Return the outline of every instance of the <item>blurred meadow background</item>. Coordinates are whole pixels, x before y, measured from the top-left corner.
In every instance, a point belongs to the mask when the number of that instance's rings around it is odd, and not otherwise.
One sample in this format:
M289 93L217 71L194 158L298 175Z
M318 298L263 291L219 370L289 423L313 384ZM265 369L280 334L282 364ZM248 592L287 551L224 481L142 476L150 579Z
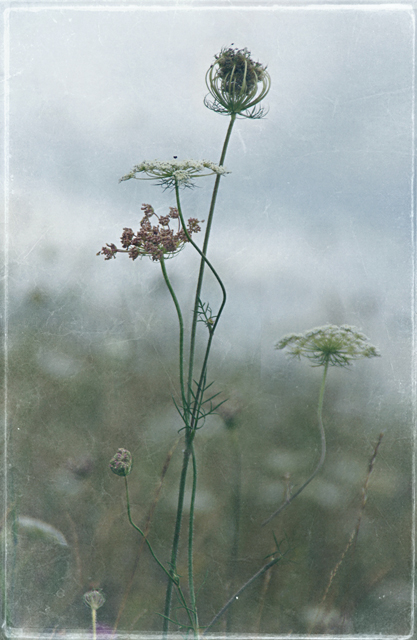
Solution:
M175 311L157 263L120 256L108 262L95 255L107 241L117 243L124 226L138 230L142 203L150 203L161 216L175 203L173 194L145 181L117 182L141 160L202 159L218 162L228 119L204 108L205 73L223 46L247 47L256 61L266 64L273 84L264 104L270 109L266 119L236 122L225 163L231 173L222 179L208 255L225 282L229 298L214 341L209 379L227 401L218 416L211 416L195 441L199 470L195 540L196 587L200 622L204 626L275 549L273 535L282 542L283 560L239 597L230 612L229 629L242 634L407 635L412 628L412 500L413 408L412 404L413 184L413 66L414 16L407 4L293 6L170 2L157 5L13 5L5 11L6 131L8 378L6 439L7 498L2 530L6 548L6 633L13 637L56 637L90 628L90 614L81 597L91 588L102 589L107 601L98 612L99 622L121 635L160 632L166 581L126 518L123 480L111 474L108 464L118 447L129 448L135 459L130 481L133 519L143 528L154 504L149 537L161 560L169 561L181 462L181 422L171 399L178 396L177 360L178 332ZM289 480L296 489L309 476L318 460L320 444L316 412L321 373L304 362L289 361L273 346L284 335L328 323L355 325L381 350L382 358L357 362L350 370L331 369L323 407L329 454L320 475L283 513L264 528L260 524L281 504ZM198 262L190 245L166 266L190 323ZM214 178L207 178L181 196L185 216L206 219ZM325 590L357 523L369 462L381 432L383 436L368 487L368 499L354 552L347 553L323 602ZM221 298L208 275L203 296L215 310ZM240 542L234 547L234 522L240 499ZM180 549L179 574L186 574L185 538ZM220 621L213 632L224 633L226 621ZM172 454L161 488L162 472Z

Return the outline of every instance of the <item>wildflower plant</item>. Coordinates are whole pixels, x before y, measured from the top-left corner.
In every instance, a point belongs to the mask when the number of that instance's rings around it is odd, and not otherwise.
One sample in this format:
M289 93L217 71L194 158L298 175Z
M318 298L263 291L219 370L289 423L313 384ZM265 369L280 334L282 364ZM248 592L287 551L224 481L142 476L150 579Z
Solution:
M223 166L234 123L237 117L260 118L266 113L259 103L269 93L270 79L265 66L253 60L248 49L221 49L205 77L209 93L204 102L206 107L218 113L231 116L218 164L205 160L178 160L177 156L170 161L143 161L121 178L121 183L132 179L153 180L165 190L174 191L175 200L167 215L158 215L150 204L142 205L143 217L138 231L125 227L121 236L121 247L109 242L97 253L109 261L119 253L125 253L133 260L147 256L154 262L159 262L164 279L174 304L179 325L179 399L173 400L183 423L184 443L183 461L179 485L177 511L170 560L167 567L157 558L147 537L131 519L127 476L131 473L131 456L127 450L120 448L110 462L111 471L125 480L127 507L129 522L143 537L152 555L168 578L164 614L163 633L167 634L171 623L193 632L195 638L199 635L199 624L194 583L193 552L194 512L197 487L197 465L194 448L194 439L208 416L216 412L223 402L211 389L212 383L207 380L209 358L213 339L226 302L226 290L218 273L207 257L209 240L220 180L230 172ZM165 262L179 253L188 243L200 256L189 340L188 363L186 368L185 337L183 312L169 277ZM195 243L193 235L201 231L202 220L192 217L186 222L183 212L180 191L194 186L198 178L215 177L202 247ZM186 483L190 462L192 469L192 487L188 528L188 600L185 596L176 566L183 517ZM212 272L221 290L222 299L218 308L213 310L208 301L202 299L203 281L206 267ZM186 623L171 619L171 605L173 588L186 614ZM197 325L205 330L206 342L200 364L197 371ZM273 565L279 560L279 554L272 560Z
M196 437L208 417L220 410L225 400L211 389L213 384L208 378L208 368L212 345L226 302L226 289L220 276L208 257L208 248L220 182L229 172L223 167L234 124L237 118L258 119L265 115L266 109L262 102L270 88L270 77L264 65L253 60L248 50L228 47L221 50L206 74L208 93L204 100L205 107L230 118L218 164L204 160L179 160L176 156L170 161L143 161L121 178L121 183L133 179L154 181L165 191L171 191L173 199L166 214L158 214L149 203L142 206L143 215L138 232L126 227L122 231L119 247L112 243L107 244L98 252L107 262L119 254L126 254L133 261L145 257L160 265L163 277L174 305L178 323L178 392L174 400L181 422L180 433L183 440L182 468L180 472L176 513L169 560L159 558L148 538L148 529L143 530L132 520L128 484L134 475L131 453L120 447L110 462L110 472L124 479L128 521L142 538L154 560L167 579L162 628L164 639L173 627L188 637L200 638L208 632L230 608L244 590L273 568L288 552L272 533L275 550L264 558L264 564L236 590L209 623L199 620L194 571L194 521L198 471L195 450ZM305 356L316 366L324 367L319 399L318 414L322 443L322 451L320 461L314 473L295 494L287 497L284 505L268 518L267 523L293 500L315 476L324 462L326 442L322 421L322 409L326 377L329 366L347 367L356 359L379 355L364 335L351 327L327 325L303 334L293 334L282 339L277 346L278 350L286 348L293 357ZM190 317L189 336L185 331L184 313L169 277L166 262L185 248L193 249L201 260L196 278L194 302ZM215 178L207 216L202 220L195 217L185 218L181 196L181 190L193 187L198 178ZM179 547L183 527L187 479L191 474L191 494L188 506L187 559L187 576L179 575L177 567ZM221 301L216 309L202 296L206 269L210 270L220 289ZM234 511L234 557L235 561L240 527L240 488L236 495ZM223 409L222 415L236 444L236 457L241 458L234 422ZM195 235L201 232L203 222L205 226L201 245L195 242ZM180 620L177 616L178 606L173 606L173 592L182 612ZM236 478L239 485L241 471L239 462L236 466ZM228 614L227 631L231 630L231 619Z
M310 483L318 474L324 463L326 455L326 438L322 415L325 386L329 367L336 367L347 368L356 360L364 358L371 358L380 356L378 349L370 343L368 338L354 327L347 325L338 326L329 324L324 326L314 328L301 334L290 334L283 337L276 345L277 350L286 349L289 356L298 359L305 357L311 362L313 367L323 367L323 373L319 396L317 414L321 440L321 454L318 464L310 476L294 494L288 493L283 503L262 525L266 525L294 500Z
M96 622L97 610L103 606L106 600L104 596L101 591L95 589L85 593L83 597L84 603L91 609L92 619L92 624L93 640L96 640L97 633L96 630Z

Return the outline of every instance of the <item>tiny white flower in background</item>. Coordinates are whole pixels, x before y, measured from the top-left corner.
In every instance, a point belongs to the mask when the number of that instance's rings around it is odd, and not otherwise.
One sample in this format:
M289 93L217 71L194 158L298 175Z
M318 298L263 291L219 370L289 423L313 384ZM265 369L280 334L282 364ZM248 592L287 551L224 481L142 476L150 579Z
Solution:
M302 334L290 334L285 336L277 343L276 348L281 349L287 348L290 356L299 358L303 356L312 361L314 366L326 366L324 365L347 367L355 360L362 358L380 357L380 353L377 348L370 343L368 338L354 327L347 325L338 326L334 325L327 325L320 327L316 327Z
M84 594L83 599L86 605L90 607L92 610L96 610L100 608L104 604L106 600L104 596L100 591L96 590L92 590Z

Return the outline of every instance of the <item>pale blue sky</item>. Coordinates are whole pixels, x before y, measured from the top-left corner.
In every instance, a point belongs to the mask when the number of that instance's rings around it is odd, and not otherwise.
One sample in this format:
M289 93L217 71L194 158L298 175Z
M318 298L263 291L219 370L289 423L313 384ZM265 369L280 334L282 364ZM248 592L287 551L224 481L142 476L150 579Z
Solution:
M109 264L94 255L105 242L117 241L123 227L139 225L141 203L148 202L161 212L174 204L173 196L148 182L118 182L119 178L144 159L201 158L217 161L228 120L204 108L205 72L222 46L249 47L254 58L267 65L273 84L266 101L269 116L261 121L241 120L236 124L225 164L232 173L222 182L209 254L229 287L229 301L219 333L219 346L233 356L256 347L267 364L275 341L284 333L330 322L355 324L368 332L386 355L385 365L395 380L408 380L411 327L412 246L411 237L413 66L413 15L406 6L231 8L188 7L171 3L165 10L119 7L83 10L55 4L47 8L14 8L9 12L10 269L12 295L39 285L53 291L81 285L81 301L95 312L107 298L109 312L120 303L121 292L131 291L128 304L150 310L159 268L146 260L134 263L120 258ZM212 178L183 195L185 215L206 218ZM186 300L190 294L191 250L185 251L168 265ZM208 287L211 302L217 294Z

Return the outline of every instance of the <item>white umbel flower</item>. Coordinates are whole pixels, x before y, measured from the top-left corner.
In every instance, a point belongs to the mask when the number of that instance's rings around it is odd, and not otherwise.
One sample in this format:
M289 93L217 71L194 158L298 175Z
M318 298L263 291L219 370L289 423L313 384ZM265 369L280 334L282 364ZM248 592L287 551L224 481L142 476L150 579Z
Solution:
M145 161L133 167L132 171L121 178L121 181L132 179L155 179L159 180L159 184L167 188L173 188L176 184L180 187L192 187L194 178L212 175L225 175L229 173L225 168L210 161L202 160L175 160L168 162L162 162L157 160L149 161Z
M368 338L354 327L347 325L338 326L329 324L321 327L317 327L301 334L290 334L284 337L277 343L276 348L281 349L287 348L290 356L298 358L304 356L313 362L313 366L335 366L348 367L354 360L381 356L378 349L370 343Z

